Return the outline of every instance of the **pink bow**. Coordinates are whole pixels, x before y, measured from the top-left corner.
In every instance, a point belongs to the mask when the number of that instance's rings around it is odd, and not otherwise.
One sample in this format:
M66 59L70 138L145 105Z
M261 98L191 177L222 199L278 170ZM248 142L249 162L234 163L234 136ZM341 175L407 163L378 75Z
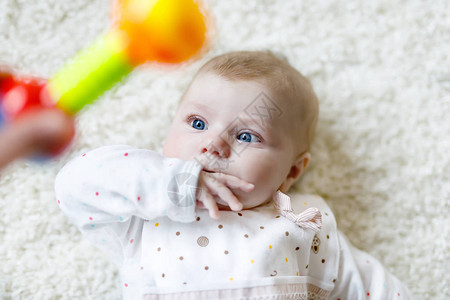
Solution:
M290 197L278 190L273 197L274 202L274 207L280 211L283 216L292 221L301 227L306 229L310 229L315 232L319 232L322 226L322 216L320 210L312 206L299 214L295 214L293 210L292 210Z

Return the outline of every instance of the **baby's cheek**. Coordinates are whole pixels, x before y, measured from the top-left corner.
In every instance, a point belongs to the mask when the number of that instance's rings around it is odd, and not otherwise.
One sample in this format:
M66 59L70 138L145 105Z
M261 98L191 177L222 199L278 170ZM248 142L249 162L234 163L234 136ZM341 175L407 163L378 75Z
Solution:
M259 166L254 168L247 168L251 171L243 175L241 178L255 185L255 187L253 191L249 193L240 193L242 196L242 201L246 202L250 205L255 206L261 205L271 198L273 193L275 192L278 187L276 177L276 170L264 163L259 163Z
M167 157L171 157L175 158L184 159L185 154L183 153L185 148L185 147L181 145L180 140L175 137L171 137L171 138L167 140L163 150L163 155Z
M163 151L163 155L167 157L176 157L177 152L176 151L177 148L175 146L172 138L170 136L166 141L164 145Z
M272 197L273 192L265 186L256 186L255 184L255 189L251 192L243 192L239 190L232 191L234 192L234 193L242 203L244 208L244 209L248 209L262 205L269 201Z
M277 166L274 162L273 158L265 158L263 159L255 160L253 164L252 163L253 167L250 175L253 179L253 184L265 187L271 186L276 181L276 177L279 177L278 173Z

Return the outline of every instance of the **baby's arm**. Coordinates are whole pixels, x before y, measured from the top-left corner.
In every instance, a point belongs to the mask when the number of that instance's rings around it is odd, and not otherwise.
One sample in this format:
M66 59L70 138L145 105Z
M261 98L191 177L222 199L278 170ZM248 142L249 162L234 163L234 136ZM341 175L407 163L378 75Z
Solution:
M121 260L122 247L130 243L133 231L139 231L143 221L166 215L174 221L187 222L195 220L195 188L198 183L197 179L202 166L196 162L164 157L156 152L132 148L127 146L109 146L100 148L82 155L68 163L57 175L55 183L56 196L61 209L82 232L90 240L112 255L114 260ZM103 248L102 240L105 244Z
M229 189L233 188L251 192L254 186L238 178L230 175L202 171L202 166L196 162L165 157L153 151L132 148L128 146L106 146L87 153L71 161L58 173L55 183L56 196L61 209L83 233L85 237L111 255L113 259L119 263L122 258L123 247L127 245L131 247L143 225L143 221L165 216L175 221L186 222L195 221L195 205L208 209L212 217L217 218L217 206L213 196L216 196L235 210L240 210L242 205Z

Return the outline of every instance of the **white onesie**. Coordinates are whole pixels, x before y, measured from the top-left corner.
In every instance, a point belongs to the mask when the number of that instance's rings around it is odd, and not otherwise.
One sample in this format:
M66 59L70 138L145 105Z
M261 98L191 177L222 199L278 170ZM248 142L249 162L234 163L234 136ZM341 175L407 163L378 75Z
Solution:
M120 269L124 299L345 299L411 299L409 292L394 276L385 271L379 262L372 257L352 247L342 234L336 228L336 221L330 209L320 197L313 195L295 195L292 199L280 192L275 193L273 203L241 212L221 211L219 220L211 219L206 210L195 211L195 198L198 176L202 167L197 162L165 157L153 151L132 148L127 146L107 146L84 154L68 163L57 175L55 186L58 203L63 211L88 239L110 256Z

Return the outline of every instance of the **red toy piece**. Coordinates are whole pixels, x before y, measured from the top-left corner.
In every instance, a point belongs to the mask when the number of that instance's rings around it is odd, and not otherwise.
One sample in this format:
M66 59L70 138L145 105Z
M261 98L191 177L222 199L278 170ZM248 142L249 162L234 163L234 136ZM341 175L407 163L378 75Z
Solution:
M36 78L26 77L21 78L15 77L10 74L3 73L0 77L0 119L7 122L17 119L23 112L38 109L54 107L54 102L45 100L49 98L45 94L44 88L47 81Z
M50 99L46 89L46 80L32 77L21 77L0 71L0 126L10 123L17 120L18 121L23 118L27 118L46 109L57 109L54 101ZM34 154L35 158L44 159L58 154L64 150L70 143L75 131L73 127L69 135L60 140L50 144L39 152Z

